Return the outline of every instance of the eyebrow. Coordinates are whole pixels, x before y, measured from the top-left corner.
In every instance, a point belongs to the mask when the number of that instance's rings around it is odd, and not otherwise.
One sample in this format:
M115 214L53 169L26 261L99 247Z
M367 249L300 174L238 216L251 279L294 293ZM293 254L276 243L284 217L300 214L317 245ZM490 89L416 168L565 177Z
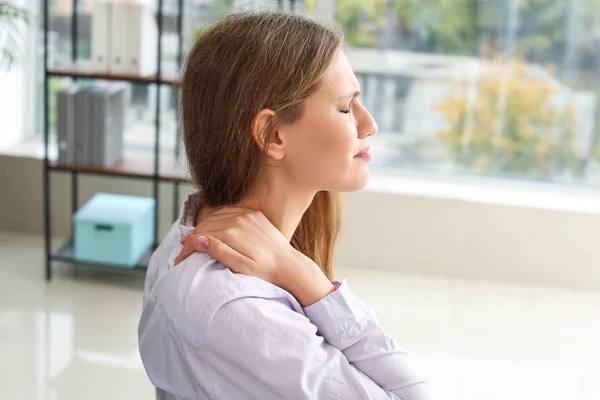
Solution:
M340 98L340 99L355 98L359 96L362 92L359 88L358 90L355 90L341 97Z

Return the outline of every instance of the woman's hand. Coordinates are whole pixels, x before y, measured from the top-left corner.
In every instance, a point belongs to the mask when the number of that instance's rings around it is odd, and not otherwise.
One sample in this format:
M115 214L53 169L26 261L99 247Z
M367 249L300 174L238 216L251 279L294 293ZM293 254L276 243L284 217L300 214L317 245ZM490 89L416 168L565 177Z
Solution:
M175 266L196 251L207 253L234 272L260 278L290 292L304 306L314 303L332 292L335 288L313 261L292 247L285 237L261 212L239 208L227 207L211 214L196 227L193 233L180 240L185 246L175 260Z
M281 232L260 212L248 209L228 207L211 214L196 227L193 234L189 235L181 240L185 246L175 261L176 265L196 251L208 253L214 258L224 264L234 272L257 277L275 284L278 280L279 270L284 260L290 257L293 249Z

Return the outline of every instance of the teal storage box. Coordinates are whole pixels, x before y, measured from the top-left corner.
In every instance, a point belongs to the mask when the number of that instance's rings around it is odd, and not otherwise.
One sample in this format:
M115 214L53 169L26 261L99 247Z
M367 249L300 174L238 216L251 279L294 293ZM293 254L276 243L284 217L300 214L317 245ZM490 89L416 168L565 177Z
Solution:
M77 261L84 262L98 263L133 268L148 249L152 246L154 238L155 214L155 200L150 198L100 193L95 195L82 207L77 211L74 217L74 256Z

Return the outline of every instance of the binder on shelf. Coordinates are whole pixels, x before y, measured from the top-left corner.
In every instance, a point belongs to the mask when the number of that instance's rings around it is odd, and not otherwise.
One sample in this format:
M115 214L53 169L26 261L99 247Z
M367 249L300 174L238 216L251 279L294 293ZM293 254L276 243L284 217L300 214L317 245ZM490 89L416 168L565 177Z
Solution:
M126 98L127 91L125 86L120 84L106 84L85 88L80 88L75 85L57 94L59 155L59 163L66 164L91 165L105 167L113 164L122 157L124 148L123 133L125 128Z
M123 42L126 43L126 71L128 74L144 76L153 75L157 73L157 52L158 30L154 14L151 9L141 4L127 4L128 20L125 26L125 33Z
M92 100L92 133L91 137L92 141L92 165L105 167L113 164L121 158L123 154L123 139L125 104L125 89L121 86L113 85L91 94Z
M156 20L152 9L141 4L118 2L95 2L92 20L92 57L95 72L149 76L157 73L157 52L158 30Z
M102 90L100 87L92 87L78 91L75 96L75 105L74 109L75 113L75 136L74 134L75 151L74 156L76 164L83 165L91 165L92 161L92 115L93 109L92 98L92 94Z
M112 34L107 40L109 42L111 58L108 68L110 73L119 74L128 74L129 70L127 62L128 54L128 26L131 22L129 19L129 9L132 5L125 3L111 3L111 28Z
M58 150L58 162L61 164L72 164L75 162L74 149L75 145L74 141L75 135L75 96L79 89L75 85L57 93L57 128Z
M110 73L111 49L111 41L112 29L111 25L112 19L112 3L96 1L94 4L91 21L92 25L91 47L93 70L100 73Z
M83 165L87 164L88 160L86 156L88 153L89 144L87 142L87 137L88 123L87 119L88 109L87 103L89 89L82 89L75 94L74 99L75 102L74 107L74 112L75 116L74 123L75 130L74 139L74 160L76 164Z

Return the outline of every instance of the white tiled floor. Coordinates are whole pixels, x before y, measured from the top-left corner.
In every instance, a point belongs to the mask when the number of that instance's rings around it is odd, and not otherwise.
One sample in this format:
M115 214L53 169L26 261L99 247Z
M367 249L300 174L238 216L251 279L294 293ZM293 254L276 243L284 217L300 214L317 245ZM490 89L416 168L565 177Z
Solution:
M345 277L355 293L375 308L383 328L413 354L430 382L436 399L453 400L521 399L534 400L600 400L600 293L575 292L552 289L401 275L382 271L340 269L337 277ZM80 271L75 274L70 268L56 267L56 278L48 285L43 279L41 238L0 233L0 399L86 400L153 399L153 389L147 379L137 353L136 330L141 304L142 279L128 276Z

